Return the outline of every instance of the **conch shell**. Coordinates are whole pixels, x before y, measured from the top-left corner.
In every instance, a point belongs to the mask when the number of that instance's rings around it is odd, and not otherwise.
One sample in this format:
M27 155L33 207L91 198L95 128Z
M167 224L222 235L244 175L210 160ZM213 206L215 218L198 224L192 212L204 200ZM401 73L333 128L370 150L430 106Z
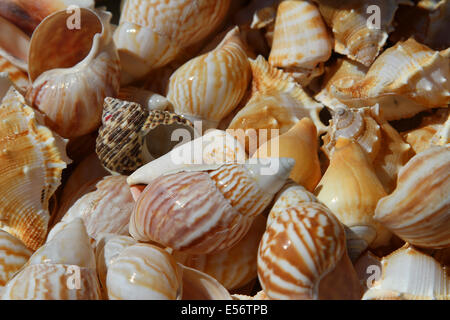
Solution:
M202 120L206 128L216 128L221 120L225 117L236 107L243 97L247 89L251 76L250 67L245 50L245 46L241 40L238 28L236 27L230 31L218 46L213 50L189 61L178 69L171 77L167 96L168 100L173 104L175 113L185 116L193 122L197 120Z
M114 38L118 48L123 71L122 82L125 84L141 78L151 71L167 64L174 60L183 49L205 38L220 25L226 15L230 4L230 0L202 0L194 2L187 0L154 1L140 0L126 0L123 5L119 26L115 31Z
M239 242L246 234L255 218L259 214L268 206L276 192L283 186L294 164L294 160L287 158L268 159L272 168L265 167L257 161L248 162L244 164L200 165L191 165L174 173L166 172L161 172L157 179L152 179L137 200L130 222L130 233L137 241L154 241L175 250L193 254L206 254L213 253L230 248ZM181 219L184 223L180 224Z
M360 299L361 291L356 273L346 252L344 228L334 215L323 205L319 203L298 203L297 205L285 209L280 212L268 227L261 241L258 256L258 274L261 285L266 295L271 299Z
M112 40L109 22L111 13L80 8L80 14L81 23L79 29L72 30L65 26L70 16L66 11L60 11L46 18L38 27L33 34L30 45L29 64L29 74L32 84L27 93L27 98L35 108L43 112L46 116L46 124L51 128L64 137L75 137L84 135L93 131L100 125L104 98L110 96L114 97L119 93L120 63L116 48ZM55 48L64 48L68 49L55 55ZM75 47L77 54L72 53Z
M405 241L421 247L436 248L445 248L450 246L450 145L444 146L434 146L414 156L400 171L398 178L397 189L390 195L379 200L375 213L375 219L380 222Z
M41 124L41 116L25 104L24 98L16 91L12 87L4 98L0 107L0 139L2 146L0 165L0 191L2 200L0 206L0 227L22 241L31 249L35 250L41 246L45 240L50 217L49 211L49 201L53 194L60 184L62 171L70 161L65 154L65 141Z

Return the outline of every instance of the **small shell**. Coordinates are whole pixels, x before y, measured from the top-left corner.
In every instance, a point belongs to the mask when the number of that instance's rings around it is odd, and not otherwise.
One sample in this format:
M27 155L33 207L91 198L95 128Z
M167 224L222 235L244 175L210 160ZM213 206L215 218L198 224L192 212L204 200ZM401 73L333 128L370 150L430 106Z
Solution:
M187 167L185 171L165 175L151 181L142 193L136 203L130 222L130 234L139 241L147 241L152 240L176 250L194 254L206 254L213 253L230 248L240 241L248 231L255 217L259 214L268 206L276 192L283 186L294 164L294 160L287 158L271 159L271 164L279 167L275 169L264 173L262 164L252 164L248 161L245 165L235 164L216 165L216 169L195 169L195 166ZM183 220L183 225L177 222Z
M126 0L123 6L119 25L115 32L114 39L118 47L123 70L122 83L128 83L138 79L155 69L171 62L185 48L205 38L221 23L226 15L231 0L202 0L194 2L189 0L169 1L156 0L152 1L142 0Z
M49 201L53 194L60 184L62 171L70 161L65 154L65 147L66 141L55 135L46 127L40 124L40 115L26 105L23 97L15 89L10 89L4 98L0 107L0 139L2 143L0 162L0 196L2 200L0 204L0 227L21 240L31 249L36 250L44 243L50 218L49 211Z
M258 274L261 285L266 295L272 299L358 299L360 296L358 279L345 250L345 233L342 225L326 207L319 203L301 203L294 207L290 207L280 212L268 227L261 241L258 256Z
M336 7L335 0L314 0L319 6L320 11L325 21L332 30L334 35L335 43L334 50L338 53L342 54L367 66L371 65L387 41L389 33L394 30L392 23L399 4L412 4L407 0L382 0L360 1L351 1ZM378 12L377 18L369 14ZM377 21L380 25L374 25Z
M274 137L269 141L260 146L253 156L254 158L283 157L293 158L296 162L294 167L289 178L297 183L303 185L308 191L313 191L320 180L321 174L320 165L318 155L318 142L316 129L312 121L308 118L303 118L287 132L278 137Z
M405 246L386 257L382 259L381 277L375 283L363 296L363 300L450 300L450 279L445 268L442 267L436 260L408 245Z
M325 204L339 219L345 225L366 242L366 244L376 248L377 247L388 244L392 234L380 224L373 219L374 213L378 200L387 195L385 191L366 155L358 143L342 137L337 140L335 149L328 168L321 180L315 191L317 198Z
M65 24L70 20L70 12L60 11L46 18L35 31L31 40L29 60L29 73L32 85L27 94L27 98L35 108L41 110L46 116L46 122L51 128L64 137L75 137L84 135L93 131L100 125L102 112L102 104L105 97L117 95L119 91L120 65L118 54L110 34L110 24L111 14L107 12L89 10L80 8L81 29L72 30L68 29ZM55 54L55 48L67 48L61 53ZM77 54L72 53L76 46Z
M199 271L179 264L182 269L183 277L183 291L182 300L230 300L232 299L229 293L217 280L205 273Z
M259 215L254 221L248 233L235 245L229 249L214 254L202 255L192 255L180 252L173 253L175 259L183 265L203 272L208 274L220 282L223 286L229 290L239 288L246 284L257 276L256 259L257 261L257 251L260 240L265 230L266 220L265 216Z
M450 145L436 146L416 155L400 170L396 190L390 195L379 200L375 213L375 218L401 238L414 245L431 248L444 248L450 246Z
M155 246L140 243L125 248L115 259L108 269L107 276L107 282L108 298L111 300L170 300L181 299L182 291L182 272L170 254L163 250Z
M246 92L251 75L245 47L241 40L237 26L230 31L220 44L213 50L189 61L181 67L171 76L167 98L173 104L175 112L184 116L192 121L202 120L206 128L216 128L221 120L229 114L238 104Z
M282 1L278 7L274 31L272 47L269 58L269 63L276 67L291 70L295 70L296 68L313 69L321 62L327 61L331 57L333 43L316 5L308 1Z
M23 265L27 262L32 253L22 242L8 233L4 231L0 230L0 297L3 286L13 277L15 273L21 269Z

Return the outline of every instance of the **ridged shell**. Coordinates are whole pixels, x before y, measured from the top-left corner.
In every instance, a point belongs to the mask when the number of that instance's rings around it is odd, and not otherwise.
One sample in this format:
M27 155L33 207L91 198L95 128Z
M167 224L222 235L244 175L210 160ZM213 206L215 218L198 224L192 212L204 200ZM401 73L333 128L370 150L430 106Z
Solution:
M363 295L363 300L450 300L450 280L447 270L431 257L423 253L408 245L405 246L382 259L381 274L381 278Z
M61 175L63 170L70 161L65 154L65 141L55 135L46 127L40 124L40 116L27 106L22 96L15 89L11 89L3 100L0 109L0 142L2 146L0 160L0 195L2 199L0 206L0 227L20 239L30 248L35 250L44 243L50 218L49 211L49 200L60 184Z
M111 14L103 11L96 11L80 8L81 29L71 30L65 26L71 14L64 11L58 12L46 18L35 31L31 40L29 60L29 73L32 85L27 94L27 98L33 106L43 112L46 116L46 122L51 128L64 137L75 137L84 135L93 131L100 125L101 121L103 101L105 97L114 97L119 93L120 64L118 54L110 33L110 24ZM66 51L56 53L55 48L65 47ZM73 48L77 48L77 54L73 54Z
M394 29L391 24L399 4L412 4L407 0L384 0L360 1L346 0L337 5L334 0L314 0L319 6L320 12L325 21L333 32L335 41L334 50L338 53L342 54L367 66L371 65L385 44L388 38L388 34ZM378 6L378 15L374 17L374 11L368 12L370 6ZM379 26L372 26L372 24L378 20Z
M109 267L107 274L107 280L108 298L111 300L172 300L181 299L182 291L182 272L171 255L158 247L146 244L135 244L124 249Z
M292 158L296 161L295 165L290 174L290 178L297 183L302 185L308 190L312 192L320 180L321 174L320 165L318 155L318 144L317 131L312 121L308 118L303 118L287 132L277 137L275 137L260 146L253 156L255 158L267 158L276 156Z
M345 233L342 225L324 205L317 203L302 203L294 207L290 207L280 212L267 229L261 241L258 256L258 274L261 285L266 295L272 299L358 299L360 295L357 288L359 284L356 274L346 253L345 242Z
M145 75L152 70L165 65L172 61L185 48L203 39L216 29L226 16L230 0L202 0L194 2L187 0L172 0L168 1L156 0L125 0L123 7L119 25L114 34L114 39L118 47L123 70L122 83L128 83Z
M175 259L183 265L203 272L208 274L220 282L223 286L229 290L239 288L258 276L256 267L257 251L260 240L265 230L266 220L265 216L259 215L255 219L251 227L245 237L232 247L214 254L202 255L192 255L180 252L173 253Z
M372 166L362 148L355 142L346 138L339 138L338 140L328 168L316 189L315 193L318 199L326 205L338 218L341 222L348 227L369 245L376 248L383 245L387 245L391 237L391 233L373 218L375 210L378 200L387 195L381 183L378 179Z
M243 238L248 231L255 217L267 207L274 195L283 185L289 174L294 162L291 158L272 159L278 163L277 171L270 174L265 174L261 170L261 164L229 164L219 165L217 169L207 170L178 172L160 177L150 182L137 200L130 222L130 234L139 241L154 241L178 251L194 254L203 254L214 253L232 247ZM177 222L183 220L183 225Z
M292 70L299 68L313 69L321 62L327 61L331 57L333 43L325 24L316 5L308 1L282 1L278 7L274 30L272 48L269 58L269 63L276 67Z
M126 181L127 176L107 176L96 185L96 191L91 192L78 199L72 207L67 212L61 220L68 222L76 218L82 218L85 224L87 232L91 238L97 239L100 233L111 233L121 235L128 235L128 224L134 204L133 198Z
M22 268L32 254L32 251L27 248L22 242L8 233L0 229L0 296L3 287L14 275L18 271Z
M432 248L443 248L450 247L450 145L433 147L416 155L399 171L397 187L393 193L379 201L375 212L375 218L401 238L414 245Z
M251 76L251 72L244 45L241 40L238 28L236 27L230 31L219 45L213 50L189 61L181 67L171 76L167 98L173 104L175 113L181 114L192 121L202 120L206 128L216 128L221 120L225 117L236 107L243 97L247 89Z

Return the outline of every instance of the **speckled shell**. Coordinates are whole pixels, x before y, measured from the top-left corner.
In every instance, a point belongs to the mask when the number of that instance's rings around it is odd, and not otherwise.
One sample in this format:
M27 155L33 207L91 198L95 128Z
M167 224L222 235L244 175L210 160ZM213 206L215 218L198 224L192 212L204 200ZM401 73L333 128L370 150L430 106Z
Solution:
M158 247L146 244L135 244L124 249L108 268L107 277L107 282L108 298L111 300L171 300L180 299L182 294L182 272L171 255Z
M22 242L8 233L0 229L0 296L3 287L14 275L18 271L22 268L32 254L32 251L27 248Z
M327 61L331 57L333 43L325 24L316 5L308 1L282 1L278 7L274 30L272 47L269 58L269 63L276 67L291 69L300 68L313 69L321 62Z
M44 243L50 217L49 210L49 200L60 184L62 171L70 161L65 154L65 147L66 141L55 135L46 127L41 124L39 115L26 105L22 96L11 88L3 100L0 109L0 140L2 147L0 161L0 196L2 200L0 206L0 228L10 233L21 240L30 248L34 250Z
M84 135L93 131L100 125L104 98L109 96L114 97L119 93L120 64L118 54L110 33L110 24L111 14L103 11L96 11L80 8L81 29L71 30L65 26L71 14L64 11L60 11L46 18L33 33L30 46L29 63L29 73L32 84L27 93L27 98L35 108L43 112L46 116L46 124L62 136L71 138ZM67 48L63 52L54 49L62 47ZM73 48L77 48L77 55L73 54Z
M389 33L395 29L391 25L399 4L412 4L407 0L384 0L362 1L345 1L336 6L335 0L314 0L319 6L320 12L325 21L333 32L335 41L334 50L338 53L342 54L367 66L371 65L385 44ZM379 12L378 19L380 24L379 28L371 26L374 21L370 19L374 12L366 12L373 5L377 6Z
M127 83L142 77L152 70L165 65L172 61L185 48L203 39L214 30L225 18L231 0L202 0L194 2L187 0L172 0L168 1L156 0L128 0L124 2L119 25L115 32L114 39L118 47L124 75L122 81Z
M433 147L416 155L399 171L397 187L393 193L379 201L375 212L375 218L401 238L414 245L433 248L444 248L450 246L450 145Z
M204 272L208 274L220 282L223 286L229 290L239 288L258 276L256 267L257 251L260 240L265 230L266 220L265 216L259 215L255 219L247 234L235 245L229 249L214 254L202 255L192 255L181 252L174 252L173 255L176 260L185 266Z
M301 203L294 207L290 207L280 212L267 229L261 241L258 256L258 274L261 285L266 295L272 299L333 299L358 298L359 293L355 296L353 285L359 286L356 274L346 253L345 242L345 233L342 225L324 205L317 203ZM327 276L333 278L333 286L329 286Z
M435 259L406 244L405 246L382 259L381 266L381 276L367 292L363 295L363 300L450 300L450 280L447 270L440 265Z
M67 212L61 220L68 222L76 218L82 218L85 224L87 232L91 238L97 239L100 233L111 233L121 235L128 235L128 225L130 216L134 205L134 201L126 181L127 176L107 176L96 185L96 191L91 192L78 199L72 207Z
M272 174L262 175L261 164L229 164L219 165L214 169L196 171L187 167L185 171L170 174L157 178L150 182L137 200L130 222L130 234L139 241L147 241L152 240L176 250L194 254L204 254L213 253L230 248L241 240L248 231L255 217L265 209L272 199L275 193L282 187L290 172L294 161L287 158L275 159L279 165L278 171ZM177 223L180 219L186 222L182 224Z
M230 31L219 45L213 50L189 61L178 69L171 77L167 97L174 107L175 112L184 116L191 120L203 120L205 128L216 128L221 120L229 114L238 104L246 92L251 76L251 72L244 45L241 40L238 27Z
M260 146L253 156L255 158L266 158L274 156L293 158L296 162L294 167L289 178L302 185L312 192L320 180L321 174L320 165L318 155L318 144L317 131L312 121L308 118L303 118L287 132L277 137L275 137Z
M315 193L318 199L326 205L339 219L344 224L351 229L369 245L376 247L383 245L387 245L392 234L380 224L373 219L374 213L378 200L387 195L384 189L366 155L358 143L346 138L339 138L338 140L328 168L317 187Z

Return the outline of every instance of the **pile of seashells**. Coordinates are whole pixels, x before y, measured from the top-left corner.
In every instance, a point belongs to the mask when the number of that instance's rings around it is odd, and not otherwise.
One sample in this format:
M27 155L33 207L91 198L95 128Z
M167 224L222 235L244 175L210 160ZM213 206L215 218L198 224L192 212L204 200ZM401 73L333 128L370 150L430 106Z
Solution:
M106 9L116 1L73 0L0 0L0 299L375 299L450 299L450 122L448 106L450 102L450 0L124 0L114 15ZM277 169L269 175L262 170L276 164Z

